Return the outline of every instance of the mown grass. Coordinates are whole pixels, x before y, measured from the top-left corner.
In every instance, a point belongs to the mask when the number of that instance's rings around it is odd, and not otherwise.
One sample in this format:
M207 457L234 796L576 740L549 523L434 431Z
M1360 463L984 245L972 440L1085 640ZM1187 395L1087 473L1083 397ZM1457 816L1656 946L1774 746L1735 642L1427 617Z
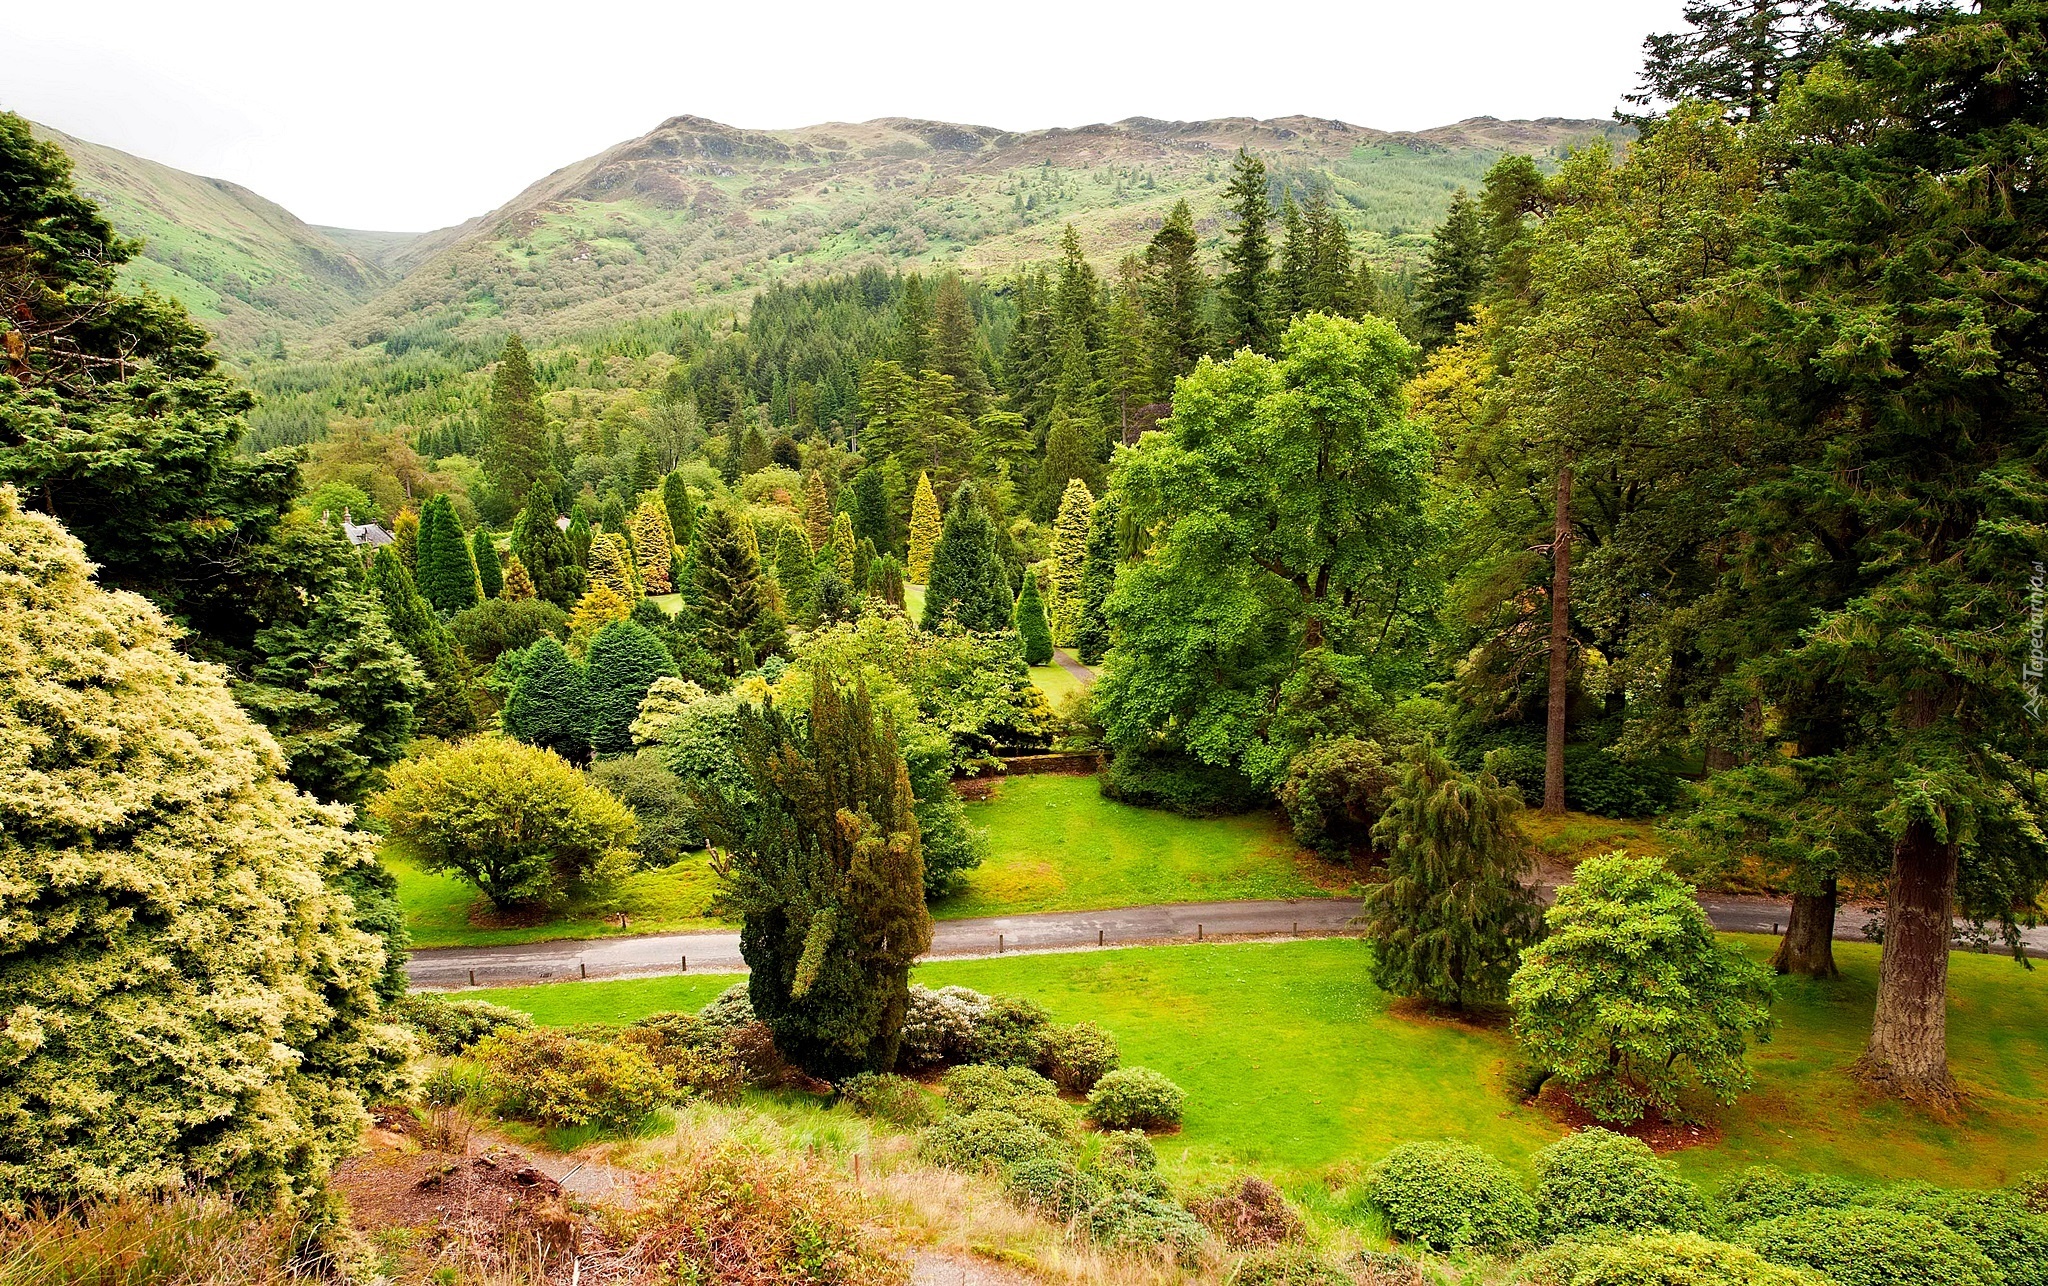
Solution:
M1499 1081L1513 1044L1505 1033L1412 1015L1368 982L1369 947L1352 939L1290 943L1175 946L928 963L916 969L917 981L1031 996L1063 1021L1094 1020L1117 1034L1125 1062L1161 1070L1189 1091L1185 1128L1160 1141L1162 1154L1183 1175L1249 1164L1283 1180L1352 1173L1402 1141L1446 1137L1470 1140L1526 1171L1531 1153L1564 1132L1544 1108L1518 1103ZM2048 975L1997 956L1956 955L1952 968L1949 1060L1971 1096L1963 1117L1950 1122L1865 1094L1846 1074L1868 1034L1879 962L1874 945L1837 945L1841 981L1781 983L1777 1038L1751 1052L1758 1087L1730 1108L1708 1109L1709 1141L1673 1154L1685 1173L1710 1184L1744 1165L1765 1164L1879 1180L1916 1178L1960 1187L2000 1185L2048 1155ZM533 1012L543 1023L624 1022L650 1011L699 1007L732 979L690 976L471 992ZM1775 945L1770 938L1727 938L1761 960Z
M1002 779L990 800L968 805L969 821L988 832L988 854L982 865L968 873L964 889L933 907L941 918L1200 901L1323 896L1348 882L1344 870L1325 866L1297 846L1284 826L1269 813L1214 819L1194 819L1105 800L1094 777L1043 775Z
M607 915L587 905L572 903L546 919L532 924L509 924L493 920L487 903L472 885L454 875L426 870L388 842L380 852L381 861L397 880L399 899L414 948L503 945L552 940L581 939L715 927L720 923L709 914L717 880L703 854L695 854L668 868L636 873L625 880L615 909ZM615 917L620 909L626 913L627 927L621 928Z
M1055 662L1047 665L1029 667L1031 681L1044 695L1055 710L1059 709L1062 701L1081 690L1082 684L1064 668Z

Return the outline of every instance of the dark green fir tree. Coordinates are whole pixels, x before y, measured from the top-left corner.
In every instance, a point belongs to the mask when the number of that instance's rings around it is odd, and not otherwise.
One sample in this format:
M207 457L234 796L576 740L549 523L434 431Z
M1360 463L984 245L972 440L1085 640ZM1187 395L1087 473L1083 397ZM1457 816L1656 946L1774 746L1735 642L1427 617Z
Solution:
M447 616L474 606L479 601L478 586L479 573L474 564L470 546L447 495L430 496L422 509L418 545L416 581L421 594L438 611Z
M496 598L501 594L503 587L503 568L490 533L480 525L472 535L472 554L483 595L487 598Z
M738 519L723 506L710 508L701 525L695 572L698 591L695 606L701 616L703 644L718 659L726 675L735 676L788 649L785 622L770 602L758 558L741 535Z
M1039 591L1037 575L1027 569L1023 579L1023 588L1016 601L1012 622L1020 638L1026 663L1033 666L1046 665L1053 657L1053 640L1042 597Z
M972 484L962 484L948 509L932 560L921 623L922 629L933 630L950 617L970 631L1000 632L1009 628L1013 603L1006 575L998 554L993 521Z
M662 641L652 632L630 618L605 625L592 637L586 652L585 663L590 705L590 741L592 750L599 755L623 754L632 751L631 726L644 696L657 678L677 675L678 667Z
M554 751L573 763L581 763L589 756L592 715L591 696L586 668L574 660L552 635L547 635L528 648L522 657L521 671L502 711L502 725L507 735L526 743Z

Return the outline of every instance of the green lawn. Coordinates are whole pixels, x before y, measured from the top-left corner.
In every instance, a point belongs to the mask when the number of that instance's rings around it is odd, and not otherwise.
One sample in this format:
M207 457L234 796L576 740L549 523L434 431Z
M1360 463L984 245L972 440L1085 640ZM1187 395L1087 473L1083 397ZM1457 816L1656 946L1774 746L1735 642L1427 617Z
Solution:
M397 880L399 898L415 948L500 945L563 939L579 939L713 927L720 923L707 916L717 880L703 854L694 855L666 869L636 873L625 880L619 906L628 916L625 930L590 908L571 905L553 918L537 924L509 926L489 923L487 905L471 885L453 875L425 870L387 843L380 852L381 861Z
M665 595L651 596L651 601L672 616L681 611L684 605L684 596L678 592Z
M1196 901L1321 896L1333 892L1316 881L1341 882L1341 874L1316 862L1295 844L1285 827L1270 814L1199 820L1102 799L1094 777L1035 775L1002 779L992 800L967 805L969 822L988 831L988 856L981 866L969 872L965 889L933 907L939 918Z
M1563 1131L1543 1110L1515 1102L1498 1084L1511 1045L1505 1034L1399 1015L1366 979L1369 947L1352 939L1292 943L1157 947L926 964L914 976L929 986L956 984L1035 997L1063 1021L1095 1020L1117 1034L1126 1063L1157 1068L1189 1092L1186 1127L1160 1149L1177 1170L1197 1174L1216 1165L1253 1165L1283 1179L1354 1172L1400 1141L1441 1137L1469 1139L1524 1169L1531 1153ZM1709 1183L1741 1166L1764 1163L1878 1179L1917 1178L1950 1185L1999 1185L2048 1156L2048 974L1996 956L1957 955L1953 963L1949 1057L1973 1098L1964 1119L1948 1124L1862 1094L1844 1073L1867 1035L1876 984L1877 948L1844 942L1836 948L1846 977L1835 983L1788 982L1780 992L1777 1039L1752 1053L1758 1089L1710 1117L1722 1137L1673 1154L1686 1172ZM666 979L578 983L474 993L527 1009L545 1022L622 1021L658 1009L699 1007L732 979L688 976ZM1774 944L1768 938L1731 938L1762 960Z
M916 622L921 620L925 598L925 586L911 584L906 581L904 588L904 607L907 615L911 621Z
M1056 663L1029 667L1030 678L1057 712L1065 699L1081 689L1082 685L1074 676Z

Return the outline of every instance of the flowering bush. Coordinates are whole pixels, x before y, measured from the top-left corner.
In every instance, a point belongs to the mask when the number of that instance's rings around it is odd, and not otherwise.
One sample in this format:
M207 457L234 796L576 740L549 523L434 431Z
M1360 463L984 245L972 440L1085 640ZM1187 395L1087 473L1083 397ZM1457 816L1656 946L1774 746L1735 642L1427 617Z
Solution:
M1101 1078L1089 1095L1086 1115L1095 1124L1114 1129L1160 1130L1178 1128L1181 1123L1185 1096L1183 1089L1162 1075L1144 1067L1119 1068Z
M936 991L912 983L897 1059L904 1068L917 1069L970 1058L976 1049L978 1028L988 1009L990 997L965 987L951 986Z

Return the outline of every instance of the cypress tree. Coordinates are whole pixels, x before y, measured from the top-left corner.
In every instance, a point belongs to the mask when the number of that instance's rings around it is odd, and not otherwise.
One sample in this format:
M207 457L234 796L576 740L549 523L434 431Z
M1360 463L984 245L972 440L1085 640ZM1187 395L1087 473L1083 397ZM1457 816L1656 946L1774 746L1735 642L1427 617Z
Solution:
M404 567L411 573L417 569L418 536L420 524L419 512L409 506L400 510L394 520L392 528L393 540L392 545Z
M994 525L971 484L963 484L953 498L932 558L921 624L926 631L935 629L950 616L969 631L998 632L1008 628L1013 605L1006 576L997 555Z
M1206 313L1207 278L1197 259L1198 240L1190 208L1185 200L1178 201L1146 248L1144 300L1148 324L1148 358L1154 400L1169 401L1175 379L1190 372L1210 347Z
M1113 493L1096 504L1090 517L1081 589L1081 609L1078 615L1073 646L1083 665L1100 664L1109 651L1110 641L1105 605L1112 588L1119 559L1116 498Z
M712 840L728 853L727 898L742 914L741 951L749 966L748 990L755 1014L770 1028L777 1050L812 1074L837 1079L860 1070L885 1071L894 1066L908 1001L908 969L931 943L931 920L925 905L923 857L908 771L891 721L877 717L864 685L843 692L821 668L813 671L808 719L794 721L773 705L739 707L737 744L747 786L729 793L698 792L697 800Z
M475 711L469 700L467 672L459 648L430 605L419 595L413 579L391 545L379 548L370 568L369 585L378 597L393 636L418 660L429 687L417 706L422 733L449 738L475 729Z
M567 537L556 525L552 504L523 508L515 519L511 537L511 549L531 581L536 596L568 611L583 591L585 578Z
M850 587L855 583L856 567L856 542L853 535L851 518L849 514L841 513L836 516L832 527L831 538L826 548L831 553L832 569L842 582L842 586Z
M741 519L723 506L711 508L701 525L696 574L698 587L697 606L702 617L704 646L718 658L727 675L737 675L786 650L785 624L768 600L757 556Z
M662 481L662 502L669 521L674 544L685 548L694 541L697 515L695 503L680 473L670 473Z
M883 601L899 609L905 605L903 568L892 555L882 555L875 560L870 573L870 592Z
M853 559L853 576L849 584L857 593L862 592L869 586L873 566L878 556L871 542L864 538L855 543Z
M1444 220L1434 235L1418 286L1416 316L1425 348L1433 348L1449 341L1458 326L1473 321L1475 303L1485 282L1487 269L1485 231L1477 205L1461 187L1454 195Z
M596 538L592 546L588 580L591 588L605 587L627 604L639 596L631 566L631 557L622 538L608 531Z
M622 597L608 585L594 584L582 597L566 621L571 649L580 654L595 635L606 626L629 617L632 603L639 600Z
M881 469L872 463L857 474L854 482L851 515L854 530L859 537L871 542L876 550L893 549L892 528L886 486Z
M1086 484L1078 477L1067 482L1054 525L1051 581L1054 636L1060 646L1074 646L1082 613L1081 585L1087 555L1089 524L1095 501Z
M815 620L817 579L816 554L803 527L794 523L781 527L775 541L774 567L776 579L783 593L786 614L791 619L807 623Z
M564 534L571 560L580 569L588 569L592 547L597 534L586 508L580 501L571 510L571 520Z
M1233 242L1223 252L1228 267L1221 281L1223 342L1231 350L1248 348L1258 353L1270 353L1274 345L1270 264L1272 255L1269 227L1271 210L1265 164L1241 147L1232 165L1232 178L1224 197L1238 217Z
M493 487L516 505L526 506L535 482L550 463L552 450L528 355L517 333L508 337L493 376L484 421L484 467Z
M806 534L814 550L823 548L830 537L833 518L823 472L815 469L805 478L802 518Z
M675 540L664 506L651 492L636 508L630 521L632 541L639 581L643 592L650 595L671 593L672 584L670 576Z
M478 600L479 573L451 502L447 495L436 495L427 501L422 512L419 539L417 585L422 595L439 612L450 614L475 606Z
M532 579L518 555L514 553L509 555L504 567L501 597L508 601L519 601L537 598L536 590Z
M588 756L591 709L588 680L584 667L576 662L552 635L545 635L527 650L520 676L509 695L501 717L505 734L526 743L552 750L573 763L580 763Z
M503 592L505 580L503 567L496 552L495 544L489 533L480 525L472 536L472 553L481 592L485 598L498 598Z
M914 495L910 525L909 560L906 572L910 583L925 583L930 573L930 567L942 528L938 505L927 473L920 472Z
M679 674L674 659L659 637L630 618L605 625L593 636L586 651L585 662L589 695L591 749L597 754L624 754L634 749L630 729L644 696L657 678Z
M1033 666L1043 665L1053 660L1053 638L1039 590L1037 575L1028 569L1023 579L1023 588L1016 601L1013 618L1013 625L1020 638L1026 663Z

